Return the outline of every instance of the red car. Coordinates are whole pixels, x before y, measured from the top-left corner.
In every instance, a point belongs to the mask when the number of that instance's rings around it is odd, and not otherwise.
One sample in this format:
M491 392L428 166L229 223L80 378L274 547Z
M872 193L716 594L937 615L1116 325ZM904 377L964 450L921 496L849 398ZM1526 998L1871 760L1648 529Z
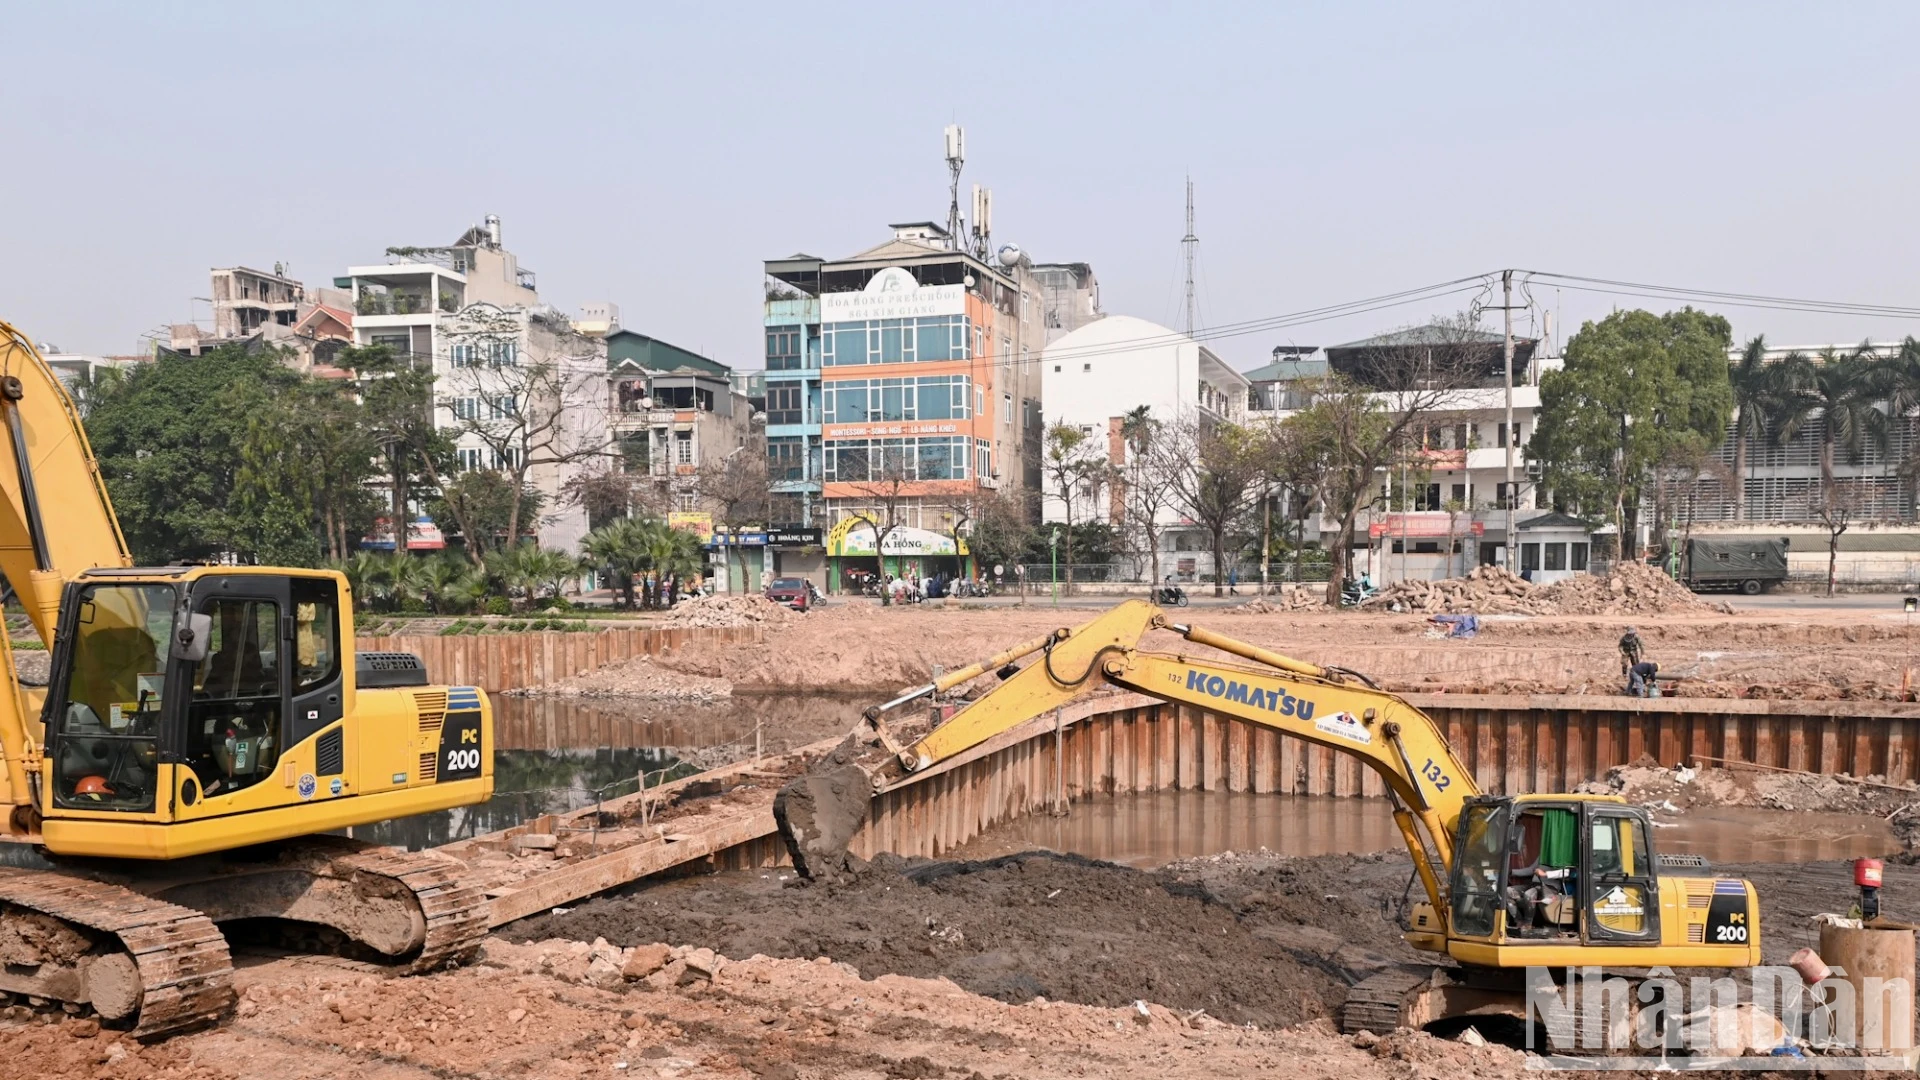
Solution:
M784 577L774 579L767 587L765 595L768 599L784 604L797 611L806 611L810 609L812 592L809 582L803 578Z

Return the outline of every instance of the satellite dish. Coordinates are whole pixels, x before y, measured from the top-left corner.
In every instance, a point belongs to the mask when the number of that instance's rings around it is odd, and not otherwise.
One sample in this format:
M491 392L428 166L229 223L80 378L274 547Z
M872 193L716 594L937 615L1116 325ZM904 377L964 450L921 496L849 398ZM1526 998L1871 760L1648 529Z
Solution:
M641 399L640 404L642 408L650 410L654 407L654 399L649 396Z
M975 284L975 278L970 274L966 274L963 280L964 287L972 288Z
M1009 243L1001 247L997 253L997 257L1002 266L1011 268L1017 265L1026 258L1024 253L1017 245Z

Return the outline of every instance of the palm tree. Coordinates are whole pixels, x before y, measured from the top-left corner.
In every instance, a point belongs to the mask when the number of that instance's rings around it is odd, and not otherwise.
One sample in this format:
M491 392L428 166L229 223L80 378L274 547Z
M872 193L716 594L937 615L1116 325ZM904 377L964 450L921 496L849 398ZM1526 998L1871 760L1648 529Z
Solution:
M1883 450L1889 442L1888 416L1880 404L1887 378L1868 344L1852 350L1822 349L1817 361L1796 350L1780 361L1773 422L1776 444L1792 440L1816 415L1820 421L1820 466L1823 497L1832 495L1835 452L1844 450L1850 462L1858 462L1870 444Z
M1746 517L1745 485L1748 473L1748 453L1751 442L1765 437L1769 417L1775 410L1780 368L1765 363L1766 344L1763 335L1753 338L1747 343L1740 358L1729 371L1735 401L1733 478L1735 518L1743 521Z
M650 567L649 537L645 522L635 518L619 518L588 533L581 542L582 561L610 574L620 591L623 605L631 610L635 605L633 577Z
M436 615L448 614L461 605L456 595L458 588L467 575L466 561L460 557L444 555L423 561L418 577L418 583L429 610Z

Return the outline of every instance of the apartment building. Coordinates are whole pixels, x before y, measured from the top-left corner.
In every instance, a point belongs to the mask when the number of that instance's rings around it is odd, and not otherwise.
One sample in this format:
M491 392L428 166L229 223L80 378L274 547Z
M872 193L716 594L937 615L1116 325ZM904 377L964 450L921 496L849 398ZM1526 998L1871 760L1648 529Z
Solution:
M484 224L467 229L450 246L391 248L389 263L350 267L334 284L350 294L355 344L384 346L435 372L436 422L454 441L458 468L516 470L525 464L527 480L545 497L545 508L529 529L543 546L572 551L587 531L586 511L567 497L570 480L608 464L612 443L607 404L607 342L578 331L569 317L540 302L534 274L503 246L500 218L488 215Z
M662 492L662 501L673 511L694 512L701 508L696 480L703 466L712 466L749 443L755 431L751 403L735 386L734 372L718 361L635 331L621 329L606 338L608 371L613 405L611 427L622 460L630 471L644 470Z

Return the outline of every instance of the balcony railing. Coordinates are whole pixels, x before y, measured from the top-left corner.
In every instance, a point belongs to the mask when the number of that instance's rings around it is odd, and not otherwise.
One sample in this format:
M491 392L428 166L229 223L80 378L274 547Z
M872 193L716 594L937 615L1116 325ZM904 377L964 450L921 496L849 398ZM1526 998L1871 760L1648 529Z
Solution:
M437 311L450 314L458 309L458 300L453 294L444 292L439 295L437 306L424 295L414 294L362 294L356 301L356 313L360 315L399 315L428 314Z

